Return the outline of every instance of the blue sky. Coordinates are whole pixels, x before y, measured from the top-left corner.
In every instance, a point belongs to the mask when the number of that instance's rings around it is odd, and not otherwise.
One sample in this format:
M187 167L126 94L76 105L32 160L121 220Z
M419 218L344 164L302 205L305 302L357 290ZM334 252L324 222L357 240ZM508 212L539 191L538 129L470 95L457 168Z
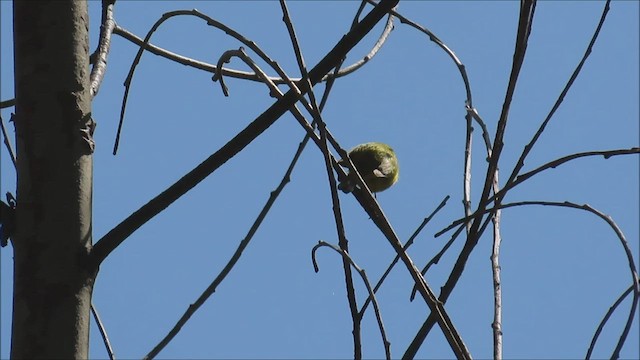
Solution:
M309 143L288 184L232 273L159 357L163 358L348 358L352 356L351 327L340 258L327 249L318 251L320 273L314 273L309 252L319 239L337 244L327 177L319 150ZM138 230L102 264L93 296L119 358L142 358L166 333L222 269L284 173L305 132L288 113L250 145L168 209ZM401 165L400 182L377 197L400 238L405 240L447 194L452 198L416 240L409 253L419 268L428 262L449 238L432 235L461 216L465 119L463 83L452 60L422 34L398 22L381 52L359 71L338 80L322 116L330 130L345 148L369 141L385 141L395 149ZM138 47L118 36L114 36L105 80L93 104L97 148L94 160L94 241L210 155L274 102L263 85L227 77L231 97L225 98L209 73L182 66L148 53L144 55L133 80L119 153L111 155L126 76ZM601 317L632 281L624 253L610 227L592 215L567 208L527 207L504 210L502 220L502 254L504 358L582 358ZM602 32L578 79L525 163L524 172L574 152L628 148L639 145L638 1L614 1ZM510 115L500 167L503 182L579 62L600 17L604 2L540 2L536 9L533 30ZM398 11L431 30L453 50L467 67L475 105L493 136L509 76L518 14L518 2L402 1ZM586 203L611 216L623 230L639 266L639 162L636 156L584 158L540 174L512 190L504 201L542 200ZM226 24L255 42L293 77L300 76L277 1L183 1L177 2L119 1L115 8L116 23L141 37L165 11L194 8ZM481 240L446 308L475 359L492 357L491 236ZM358 2L296 2L288 4L307 64L311 68L347 32ZM378 294L393 356L401 356L428 312L423 301L408 302L412 282L405 268L398 265ZM181 17L166 22L151 40L153 44L214 65L223 52L241 45L197 18ZM350 194L340 196L352 256L375 282L395 254ZM0 250L0 358L8 358L10 339L12 248ZM13 96L11 2L1 1L0 88L2 101ZM630 303L627 299L605 329L593 357L609 357L622 328ZM487 168L479 128L475 127L471 199L477 203ZM372 311L363 319L363 355L371 359L385 356ZM427 282L438 293L463 244L461 238L427 275ZM417 355L421 358L445 358L453 356L436 326ZM1 192L15 192L15 173L4 146L1 151ZM349 64L367 53L382 28L379 24L347 58ZM637 316L621 358L639 358ZM100 2L90 1L91 41L95 45L99 28ZM95 326L91 335L91 358L107 357ZM365 287L357 281L360 305L364 301ZM1 110L5 125L12 109ZM236 59L228 67L247 69Z

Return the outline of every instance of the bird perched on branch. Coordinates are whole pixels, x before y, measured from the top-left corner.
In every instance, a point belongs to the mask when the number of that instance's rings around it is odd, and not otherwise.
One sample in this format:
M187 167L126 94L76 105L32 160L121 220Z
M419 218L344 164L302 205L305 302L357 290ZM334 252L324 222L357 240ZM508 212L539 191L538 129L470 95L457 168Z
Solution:
M399 177L399 167L397 158L394 151L389 145L378 142L370 142L368 143L360 144L349 151L348 155L354 165L369 188L374 193L384 191L396 183ZM350 173L349 176L338 185L338 189L346 193L353 191L357 182ZM343 159L337 163L344 167L348 166L346 161Z

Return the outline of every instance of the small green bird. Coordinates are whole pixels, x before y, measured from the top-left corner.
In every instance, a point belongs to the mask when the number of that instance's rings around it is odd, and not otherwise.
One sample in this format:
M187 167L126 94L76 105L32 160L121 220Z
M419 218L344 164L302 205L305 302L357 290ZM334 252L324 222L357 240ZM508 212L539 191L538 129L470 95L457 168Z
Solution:
M387 144L376 142L370 142L368 143L360 144L349 151L349 157L371 191L375 193L383 191L387 189L397 182L399 175L399 167L397 158L393 149ZM352 192L357 182L350 176L345 180L340 182L337 188L347 193ZM338 162L339 166L348 167L344 159Z

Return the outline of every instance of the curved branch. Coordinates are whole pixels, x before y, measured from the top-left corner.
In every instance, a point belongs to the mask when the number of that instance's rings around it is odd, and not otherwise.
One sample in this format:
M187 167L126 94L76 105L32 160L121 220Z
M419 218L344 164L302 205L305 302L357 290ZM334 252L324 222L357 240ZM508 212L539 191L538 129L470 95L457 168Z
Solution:
M372 59L383 46L394 27L393 22L392 10L389 15L386 22L385 27L382 32L378 39L368 54L358 61L342 69L334 74L328 74L323 81L332 78L338 78L349 74L355 71L360 68Z
M527 205L536 205L549 206L564 207L582 210L589 212L599 217L610 226L617 236L624 251L627 258L628 264L632 279L633 295L633 300L626 324L611 357L613 359L619 358L619 354L625 342L634 319L640 297L640 281L635 264L632 252L624 234L612 218L587 204L580 205L570 202L526 201L521 202L517 202L501 205L500 208L506 208Z
M91 252L95 266L99 265L108 255L132 233L191 189L219 167L245 147L275 122L278 118L292 107L298 99L298 92L291 90L259 116L225 145L167 189L132 214L111 230L98 241ZM382 2L375 8L351 31L345 35L323 59L308 73L312 84L318 83L324 75L332 69L333 65L358 43L397 1L390 0ZM304 94L310 90L303 83L299 91Z
M569 90L580 73L582 68L590 54L597 39L601 29L604 24L610 5L610 0L607 0L606 2L599 22L581 60L575 69L555 103L545 119L540 126L530 142L525 147L518 161L505 185L507 186L514 180L524 165L525 160L528 155L545 129L547 125L555 113L562 103Z
M174 53L161 47L154 45L132 33L119 25L115 24L113 29L113 33L120 36L146 50L156 55L181 64L211 73L216 73L217 69L215 65L200 61ZM325 81L345 76L351 73L359 68L374 57L380 49L393 28L391 16L387 21L385 28L377 41L369 52L360 60L338 72L325 75L321 81ZM262 80L253 73L238 70L226 68L222 69L223 75L241 79L260 82ZM269 76L269 79L276 84L285 84L286 80L281 77ZM300 81L299 77L290 79L295 82Z
M150 43L145 43L145 41L134 34L116 24L113 33L122 37L141 47L145 50L155 55L160 56L183 65L211 73L216 73L217 69L215 65L200 61L177 54ZM252 73L243 71L225 68L221 70L224 75L246 80L261 82L261 79ZM278 77L269 77L271 81L277 84L282 84L286 81Z
M585 157L598 156L602 156L605 160L615 156L636 154L640 154L640 148L635 147L628 149L622 149L595 151L590 151L572 154L554 160L544 164L533 170L518 176L514 181L507 185L495 195L489 198L489 202L493 201L498 195L503 199L507 191L511 189L541 172L552 168L556 168L561 165L573 160ZM478 215L474 213L468 216L456 220L446 227L435 234L435 238L464 223L468 222ZM486 208L483 213L487 213Z
M385 350L386 359L391 359L390 347L390 343L387 338L379 307L375 293L366 275L365 270L359 267L349 255L348 253L342 249L323 241L319 241L318 244L313 247L312 252L312 261L316 274L319 270L315 255L317 250L321 247L328 247L340 254L345 261L359 273L366 287L369 294L369 299L371 299L381 335ZM356 313L360 321L362 317L362 313Z
M498 205L494 208L485 209L485 213L493 212L498 209L505 209L520 206L533 205L563 207L583 210L591 213L597 216L606 222L615 233L619 240L627 258L632 279L632 288L634 297L626 324L614 351L611 358L618 358L621 349L625 342L633 322L638 302L640 298L640 281L634 261L633 254L623 233L611 217L586 204L580 205L574 203L568 202L534 201L523 201ZM598 333L605 324L601 323L592 341L587 357L588 358L597 338ZM617 307L622 300L618 299L612 308ZM457 226L461 226L465 221L456 221ZM603 320L604 323L611 314L607 314ZM459 227L457 233L463 228ZM442 231L437 234L444 233ZM468 221L471 217L465 220ZM452 229L452 226L447 227Z
M508 119L509 110L526 51L535 9L536 0L523 0L520 7L519 20L511 72L500 117L498 123L482 192L480 198L480 202L477 209L464 246L457 259L448 279L442 289L438 299L441 303L445 303L462 275L465 266L481 235L480 228L482 220L481 216L488 205L487 201L497 178L498 163L503 147L503 139ZM418 350L435 323L436 319L432 312L421 327L404 354L402 358L414 358Z
M610 318L613 313L626 297L633 291L634 287L633 285L630 285L625 292L623 292L609 309L601 321L596 330L590 344L586 354L585 359L590 359L594 348L597 342L599 336L607 322Z

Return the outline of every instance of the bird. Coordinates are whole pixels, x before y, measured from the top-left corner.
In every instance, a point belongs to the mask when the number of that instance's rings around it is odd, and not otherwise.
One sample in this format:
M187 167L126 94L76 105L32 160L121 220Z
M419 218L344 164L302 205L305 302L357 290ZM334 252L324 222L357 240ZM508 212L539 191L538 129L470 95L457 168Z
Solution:
M374 193L381 192L389 188L397 182L399 177L399 164L394 150L388 144L377 142L368 142L356 146L348 152L348 156L366 184L369 189ZM350 173L345 179L339 183L338 188L345 193L353 191L356 185L356 181ZM345 159L341 159L338 164L344 167L348 166Z

